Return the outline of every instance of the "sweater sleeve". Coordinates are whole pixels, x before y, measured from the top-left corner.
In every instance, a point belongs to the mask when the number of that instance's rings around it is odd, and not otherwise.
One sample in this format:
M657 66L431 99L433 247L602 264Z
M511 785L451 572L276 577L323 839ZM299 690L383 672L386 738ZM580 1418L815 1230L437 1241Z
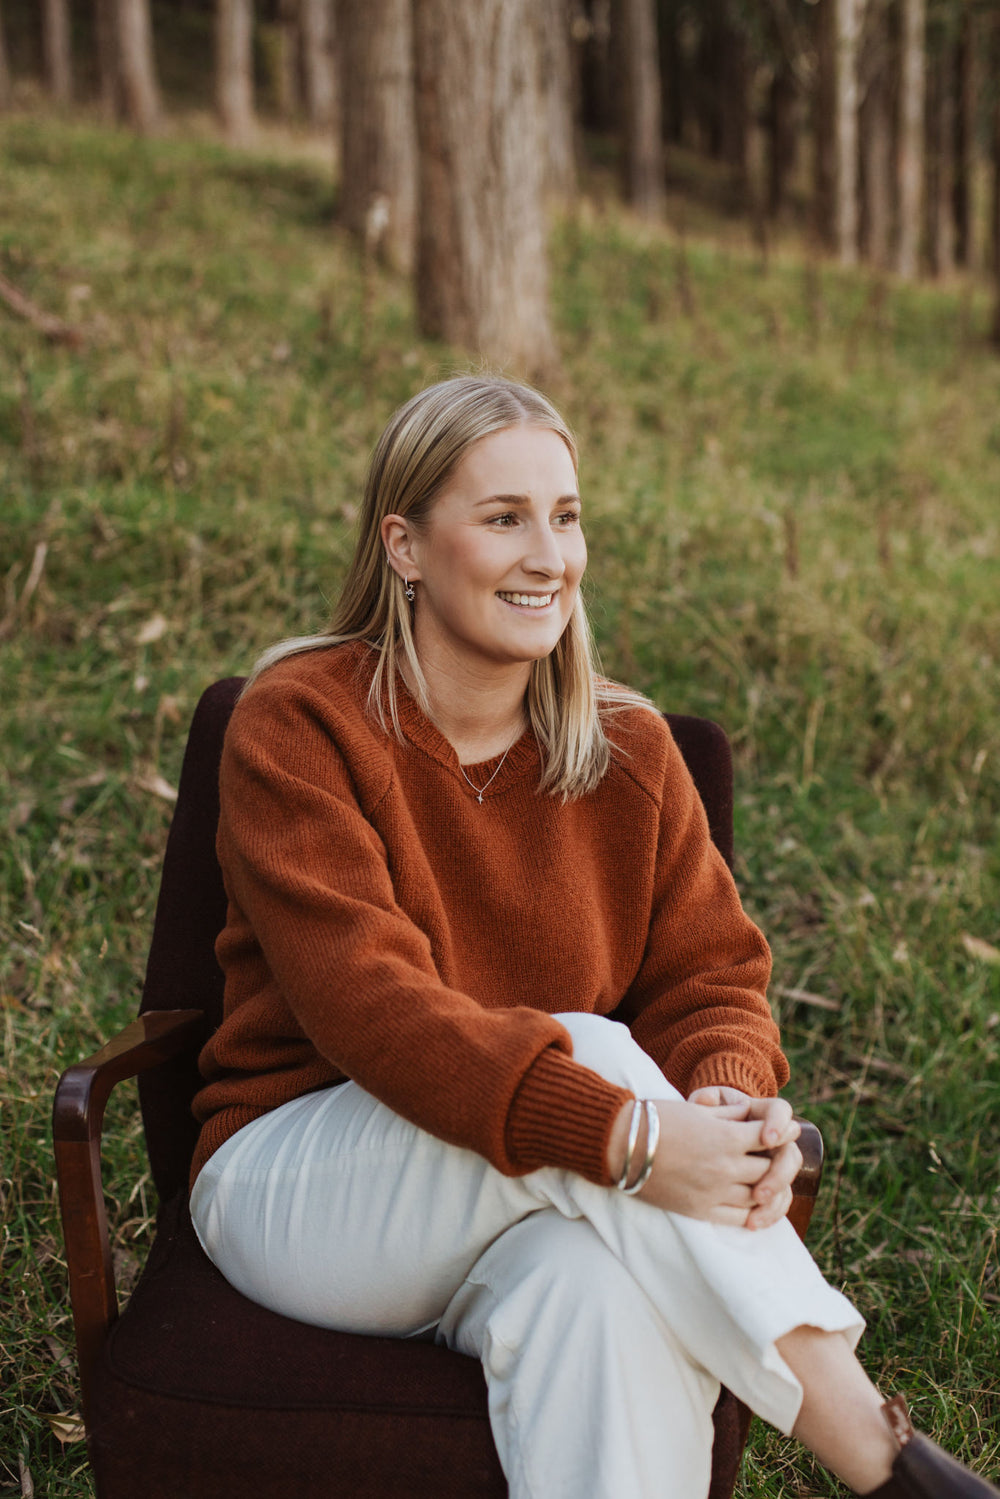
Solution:
M351 773L322 704L291 700L287 691L269 693L265 683L235 713L223 752L218 848L231 906L226 942L257 944L273 992L268 1003L253 997L279 1026L282 1012L323 1058L406 1118L442 1139L476 1150L502 1171L513 1175L546 1163L570 1165L596 1180L606 1180L604 1150L615 1117L629 1094L573 1062L570 1036L554 1017L526 1006L487 1011L470 996L444 985L436 970L429 941L396 901L386 848L361 803L373 790L359 791L357 756L352 750ZM268 1067L268 1037L237 1030L212 1053L213 1069Z
M771 964L769 947L760 931L744 913L732 876L710 838L705 810L678 748L668 736L649 932L642 963L624 1001L622 1014L637 1041L685 1096L701 1086L728 1085L754 1096L774 1096L790 1074L766 997Z

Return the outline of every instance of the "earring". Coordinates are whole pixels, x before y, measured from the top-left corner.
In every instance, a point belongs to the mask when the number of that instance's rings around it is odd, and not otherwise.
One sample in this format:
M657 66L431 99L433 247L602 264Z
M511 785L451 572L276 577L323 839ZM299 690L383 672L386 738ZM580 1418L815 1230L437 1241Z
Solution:
M415 600L415 589L407 577L404 580L404 590L407 600L411 603Z

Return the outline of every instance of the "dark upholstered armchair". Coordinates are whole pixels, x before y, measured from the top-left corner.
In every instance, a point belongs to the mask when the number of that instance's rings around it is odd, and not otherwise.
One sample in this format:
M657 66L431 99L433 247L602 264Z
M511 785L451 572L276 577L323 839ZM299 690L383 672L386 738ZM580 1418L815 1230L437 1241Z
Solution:
M337 1494L346 1499L503 1499L506 1487L490 1436L484 1378L477 1362L429 1343L341 1334L286 1320L248 1301L228 1285L200 1250L186 1208L189 1166L197 1131L189 1107L198 1082L196 1059L203 1041L221 1018L222 978L212 950L225 916L225 900L213 846L218 812L217 776L223 736L242 681L232 678L212 686L200 700L191 731L166 856L140 1016L102 1050L63 1073L53 1106L55 1149L90 1456L100 1499L282 1499ZM151 1170L161 1203L154 1245L128 1306L119 1314L101 1185L100 1154L103 1109L115 1083L137 1074ZM719 728L703 719L668 717L706 805L714 840L728 861L732 856L732 771L728 742ZM711 1499L732 1494L750 1414L725 1390L717 1408ZM797 1182L792 1222L804 1234L819 1181L822 1146L817 1130L806 1125L801 1146L807 1163Z

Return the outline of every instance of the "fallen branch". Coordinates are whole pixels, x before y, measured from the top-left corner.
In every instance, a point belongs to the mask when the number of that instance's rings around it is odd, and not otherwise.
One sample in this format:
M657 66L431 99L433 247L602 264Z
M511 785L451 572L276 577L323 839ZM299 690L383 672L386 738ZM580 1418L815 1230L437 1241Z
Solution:
M0 275L0 298L12 312L26 320L52 342L61 342L76 348L83 343L83 335L80 330L40 308L6 278Z

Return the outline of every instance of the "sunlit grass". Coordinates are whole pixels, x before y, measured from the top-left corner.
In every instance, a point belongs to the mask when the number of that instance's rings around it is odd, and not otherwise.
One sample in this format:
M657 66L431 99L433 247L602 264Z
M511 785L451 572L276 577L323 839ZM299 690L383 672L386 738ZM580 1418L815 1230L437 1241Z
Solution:
M564 367L551 386L579 433L591 560L588 588L605 666L676 710L708 713L728 727L737 751L738 873L745 899L776 948L774 998L793 1061L793 1100L824 1127L831 1165L812 1243L827 1273L851 1289L869 1320L868 1359L880 1380L909 1392L926 1427L995 1475L1000 1471L1000 1278L995 1237L1000 1201L1000 732L997 727L1000 564L1000 364L985 349L988 297L980 287L904 288L781 252L768 262L728 234L680 239L586 204L553 234L553 294ZM77 1397L46 1119L57 1072L135 1010L160 862L187 722L200 690L216 677L246 669L263 645L321 623L348 556L366 452L395 404L463 361L417 336L407 287L361 261L334 223L333 180L314 162L231 154L184 136L157 143L23 117L0 122L5 194L0 269L39 304L84 329L80 350L49 346L31 328L0 313L0 668L2 675L0 986L4 1027L4 1269L10 1309L0 1340L6 1402L0 1445L0 1484L17 1484L20 1452L49 1499L89 1494L80 1445L61 1449L45 1417L74 1409ZM133 1092L125 1088L111 1106L107 1189L124 1280L135 1273L151 1211ZM827 1481L787 1444L758 1431L748 1463L749 1493L823 1493Z

